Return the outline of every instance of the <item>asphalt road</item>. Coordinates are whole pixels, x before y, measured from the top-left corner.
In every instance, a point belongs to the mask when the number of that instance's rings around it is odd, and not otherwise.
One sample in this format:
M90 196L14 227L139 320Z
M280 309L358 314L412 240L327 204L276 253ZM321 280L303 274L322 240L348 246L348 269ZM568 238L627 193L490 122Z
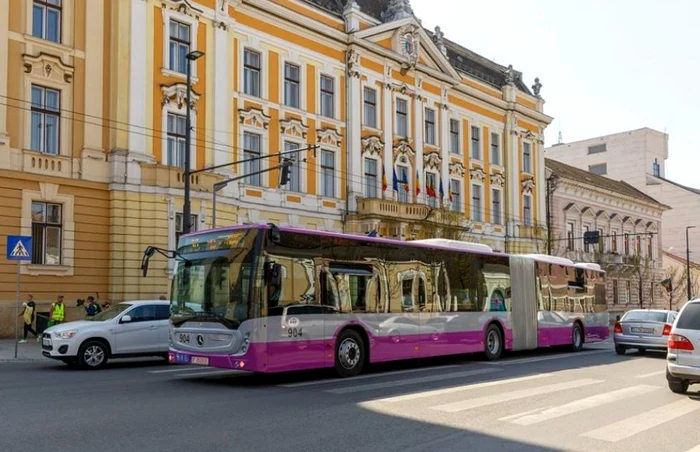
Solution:
M599 451L700 451L700 391L678 396L666 389L664 354L615 356L610 344L588 346L584 352L573 354L563 351L514 354L495 364L473 357L384 366L355 379L340 380L325 372L263 376L204 368L171 366L162 361L114 363L103 371L83 372L51 361L28 363L0 363L0 451L285 451L323 452L340 451L541 451L554 450Z

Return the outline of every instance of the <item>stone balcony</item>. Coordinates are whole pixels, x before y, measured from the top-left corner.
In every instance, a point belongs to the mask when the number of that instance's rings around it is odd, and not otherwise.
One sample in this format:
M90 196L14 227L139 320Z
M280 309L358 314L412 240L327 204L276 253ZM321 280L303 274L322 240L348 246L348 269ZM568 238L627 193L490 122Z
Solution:
M155 164L141 163L141 184L148 186L154 186L168 188L184 189L184 169L177 167L173 167ZM215 183L222 180L222 176L209 173L199 173L191 176L191 189L195 191L200 191L211 192Z

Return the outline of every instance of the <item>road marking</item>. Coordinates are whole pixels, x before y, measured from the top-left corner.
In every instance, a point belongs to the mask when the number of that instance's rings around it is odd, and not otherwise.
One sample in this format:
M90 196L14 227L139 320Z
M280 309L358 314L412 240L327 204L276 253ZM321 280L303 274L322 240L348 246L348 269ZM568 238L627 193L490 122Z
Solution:
M662 371L658 371L650 373L640 375L635 377L635 378L640 379L642 379L651 377L659 375L662 375L666 373L666 370L660 370Z
M685 452L700 452L700 445L696 446L694 448L690 449L687 451Z
M660 407L653 410L649 411L583 434L582 436L601 440L609 442L616 442L625 439L693 412L700 409L700 403L690 399L684 399Z
M183 372L195 370L201 370L206 368L200 366L196 367L183 367L185 366L177 368L162 370L152 371L148 371L148 373L156 374L174 372Z
M366 385L345 387L341 388L327 390L323 392L337 394L342 394L351 393L403 386L415 384L432 382L479 375L496 372L496 369L484 368L461 372L456 372L447 374L433 375L402 380L397 380Z
M537 413L529 412L515 418L509 416L511 422L515 424L527 426L569 415L597 407L654 391L659 388L652 386L640 385L600 394L585 398L566 404L556 407L541 410ZM505 417L498 420L505 421Z
M563 359L576 356L585 356L604 353L610 353L610 350L606 349L604 350L594 350L582 352L575 352L542 357L523 358L521 359L507 360L495 362L487 362L483 364L497 366L531 363L543 361Z
M479 389L496 386L533 380L554 376L551 372L546 374L540 374L503 380L486 382L467 385L450 388L434 390L399 396L375 400L372 402L390 403L394 403L428 397L438 396L452 393Z
M445 365L447 366L430 367L415 369L411 369L372 374L362 375L346 379L335 378L313 381L284 384L277 385L280 387L291 388L311 386L321 385L333 383L348 382L373 378L413 373L431 370L440 370L449 368L462 367L459 365Z
M251 373L237 370L220 370L218 371L214 371L198 373L190 373L178 375L174 375L174 377L182 377L191 378L197 377L220 376L227 375L234 376L239 376L248 375Z
M445 404L432 407L430 409L451 413L455 413L485 406L517 400L541 395L603 383L605 380L583 379L573 381L534 388L519 390L504 393L500 393L488 396Z

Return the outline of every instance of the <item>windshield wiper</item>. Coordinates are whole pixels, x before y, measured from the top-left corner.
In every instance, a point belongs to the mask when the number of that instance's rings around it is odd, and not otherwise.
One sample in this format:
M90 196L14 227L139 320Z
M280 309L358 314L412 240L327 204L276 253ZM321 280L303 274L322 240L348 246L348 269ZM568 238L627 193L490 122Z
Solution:
M221 323L221 324L230 329L236 329L238 325L233 321L224 317L223 315L211 312L196 312L189 314L184 314L181 319L173 320L172 322L175 327L178 327L188 321L194 320L199 321L208 321Z

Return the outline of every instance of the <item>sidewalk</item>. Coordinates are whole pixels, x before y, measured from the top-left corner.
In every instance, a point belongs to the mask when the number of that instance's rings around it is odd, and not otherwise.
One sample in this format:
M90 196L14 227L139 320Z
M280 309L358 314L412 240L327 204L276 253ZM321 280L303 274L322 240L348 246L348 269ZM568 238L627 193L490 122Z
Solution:
M35 338L28 338L27 343L22 344L18 344L18 350L17 359L14 358L15 342L13 339L0 339L0 363L13 362L23 362L42 361L47 360L41 354L41 343L36 342Z

